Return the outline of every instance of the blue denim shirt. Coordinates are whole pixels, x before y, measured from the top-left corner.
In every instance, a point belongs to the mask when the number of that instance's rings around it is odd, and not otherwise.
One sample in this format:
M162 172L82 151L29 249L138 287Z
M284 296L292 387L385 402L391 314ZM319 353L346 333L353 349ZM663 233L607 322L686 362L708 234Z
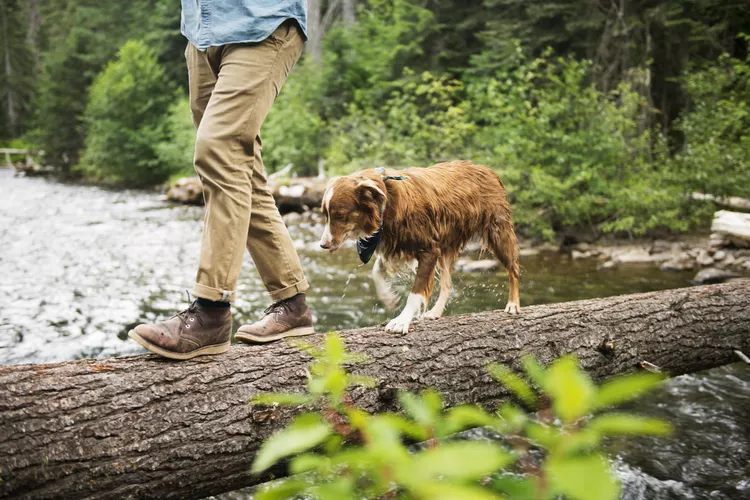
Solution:
M197 49L204 50L211 46L218 46L232 43L257 42L264 40L282 23L287 19L296 19L302 29L303 35L307 38L306 9L306 0L182 0L181 32Z

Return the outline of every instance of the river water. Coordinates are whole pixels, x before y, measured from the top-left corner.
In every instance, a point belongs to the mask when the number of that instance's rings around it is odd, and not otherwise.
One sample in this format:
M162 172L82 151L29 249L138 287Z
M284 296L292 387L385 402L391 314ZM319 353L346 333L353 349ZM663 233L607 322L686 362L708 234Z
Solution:
M185 307L197 264L203 208L167 204L158 193L138 191L114 191L35 178L14 177L12 170L0 170L0 364L52 362L87 357L133 354L143 351L125 335L138 322L160 319ZM633 439L610 443L610 454L625 488L624 499L721 499L750 498L750 368L738 364L671 380L656 393L638 401L638 411L670 420L677 429L677 439ZM361 266L352 247L331 256L317 247L320 228L312 218L302 216L288 223L312 288L307 295L320 331L367 326L385 321L390 316L377 301L369 278L370 266ZM555 255L522 257L522 305L555 302L687 286L693 273L663 273L649 266L597 271L594 262L574 261ZM446 313L455 314L502 308L507 297L507 283L502 273L455 273L455 291ZM235 325L259 318L269 301L248 257L241 274L235 311ZM396 279L395 289L406 292L410 277Z

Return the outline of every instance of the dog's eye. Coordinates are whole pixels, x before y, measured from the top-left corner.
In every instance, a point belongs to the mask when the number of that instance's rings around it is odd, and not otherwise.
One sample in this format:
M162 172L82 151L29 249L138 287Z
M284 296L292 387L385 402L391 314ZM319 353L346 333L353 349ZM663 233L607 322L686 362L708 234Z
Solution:
M342 220L346 218L346 213L344 212L335 212L332 214L332 218L336 220Z

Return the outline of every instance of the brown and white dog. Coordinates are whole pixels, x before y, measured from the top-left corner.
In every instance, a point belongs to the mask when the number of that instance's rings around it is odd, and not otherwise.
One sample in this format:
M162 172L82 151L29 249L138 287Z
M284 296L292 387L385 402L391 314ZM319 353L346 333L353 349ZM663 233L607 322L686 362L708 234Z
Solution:
M519 313L519 250L504 186L498 175L489 168L466 161L453 161L426 168L409 168L401 171L395 170L371 169L332 179L323 195L322 210L326 218L326 227L320 242L322 248L335 252L345 240L371 237L380 230L380 240L375 251L377 256L373 271L377 295L390 310L396 307L396 298L386 282L387 271L417 261L416 277L404 310L385 327L387 331L407 333L413 320L420 318L431 297L436 267L440 270L440 290L437 302L423 317L437 319L443 314L452 287L451 274L455 261L466 244L475 236L481 237L483 243L507 269L510 285L509 299L505 311L511 314Z

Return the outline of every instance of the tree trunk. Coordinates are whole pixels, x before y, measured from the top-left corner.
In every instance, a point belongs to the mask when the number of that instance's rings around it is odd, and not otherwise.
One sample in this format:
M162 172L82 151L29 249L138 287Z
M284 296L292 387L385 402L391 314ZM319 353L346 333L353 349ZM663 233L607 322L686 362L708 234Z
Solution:
M90 359L45 365L0 366L0 478L0 497L49 498L197 498L244 487L269 478L252 476L247 472L260 443L287 422L295 409L255 407L246 404L253 395L268 391L301 391L309 357L285 341L265 346L236 345L222 357L206 357L179 363L148 355L108 359ZM356 404L371 412L393 410L396 389L418 390L431 386L444 393L449 404L462 402L492 404L508 394L484 372L488 362L501 362L518 368L521 355L529 352L545 363L572 351L591 375L598 378L635 370L645 361L672 375L707 369L735 361L734 349L750 354L750 283L748 281L524 308L518 317L497 311L445 318L434 322L422 322L408 335L385 334L379 326L342 333L349 351L368 353L373 360L354 370L378 378L378 389L354 389L352 396Z
M308 40L305 47L306 51L315 63L318 64L322 61L322 28L321 24L322 18L322 6L323 0L308 0L307 20L308 28Z
M17 119L16 114L16 109L14 85L14 79L8 40L9 32L8 34L7 17L8 15L7 8L4 4L0 9L2 12L2 35L3 41L4 63L6 94L6 108L8 120L8 126L11 136L15 135L17 127L16 126Z
M41 24L41 15L39 7L38 0L27 0L28 4L27 31L27 44L32 54L33 62L33 68L35 71L39 63L39 32Z
M343 22L345 26L349 26L356 23L356 4L355 0L343 0L342 15Z
M330 0L325 3L325 9L323 8L324 0L308 0L308 15L307 19L308 27L308 40L306 44L306 50L312 59L317 64L322 63L323 55L323 50L322 41L326 33L336 18L340 7L341 0Z

